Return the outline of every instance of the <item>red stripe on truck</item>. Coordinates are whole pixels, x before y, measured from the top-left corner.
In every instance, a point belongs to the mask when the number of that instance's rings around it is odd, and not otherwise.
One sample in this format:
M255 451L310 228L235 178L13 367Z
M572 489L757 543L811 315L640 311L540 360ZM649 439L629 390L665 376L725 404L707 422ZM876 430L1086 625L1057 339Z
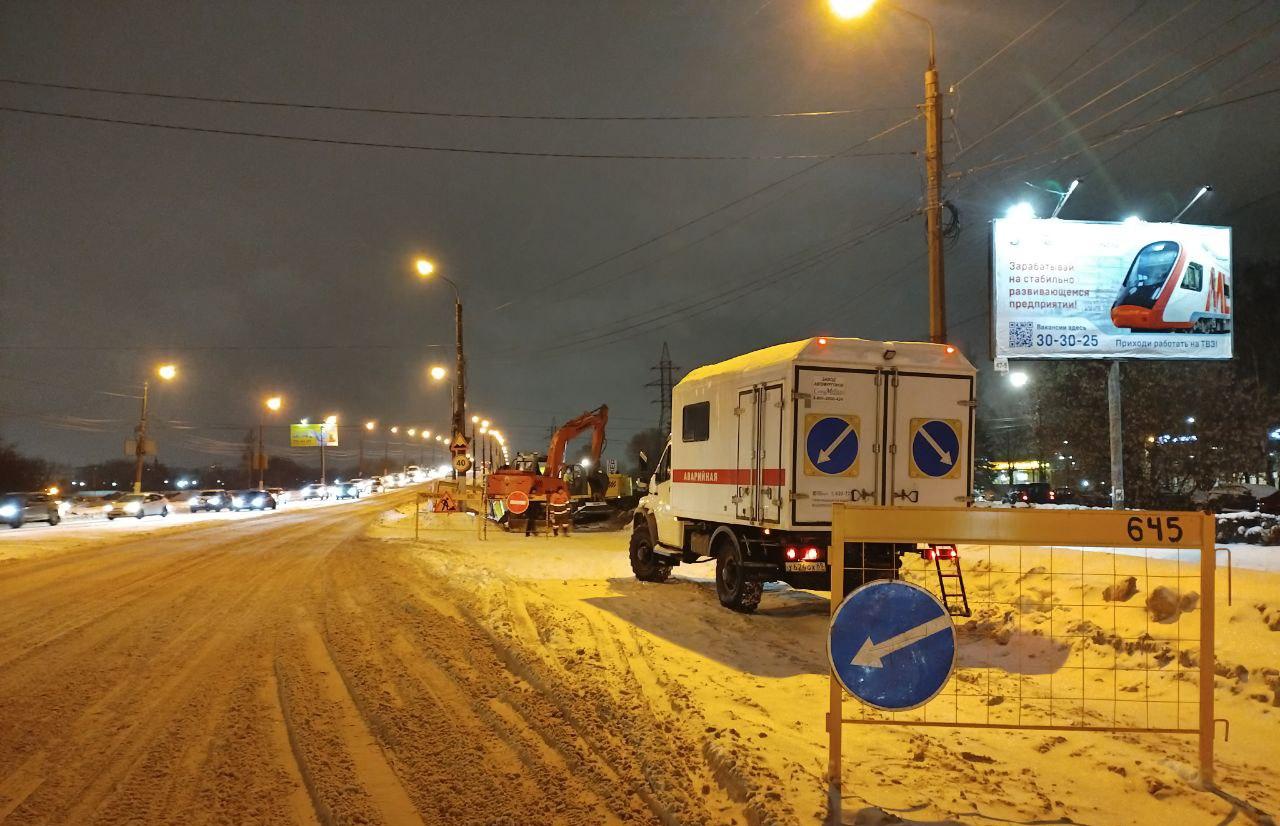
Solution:
M673 481L679 483L706 484L719 484L741 486L753 485L752 471L748 469L673 469ZM785 482L785 468L766 468L761 471L761 483L765 486L782 486Z

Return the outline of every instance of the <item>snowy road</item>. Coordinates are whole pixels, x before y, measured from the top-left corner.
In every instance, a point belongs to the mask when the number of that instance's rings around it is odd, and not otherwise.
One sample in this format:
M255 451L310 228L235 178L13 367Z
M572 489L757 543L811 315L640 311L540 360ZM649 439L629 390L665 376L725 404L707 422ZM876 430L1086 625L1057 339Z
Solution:
M537 686L514 673L505 651L440 595L426 572L402 554L383 553L380 541L361 538L370 521L406 497L392 494L367 502L116 536L116 526L100 526L87 546L62 533L64 549L0 564L0 819L6 823L231 822L332 823L650 822L659 803L633 776L625 777Z
M757 616L736 615L717 606L706 565L682 567L668 584L638 583L628 575L624 532L582 533L554 540L492 533L479 542L472 517L429 517L414 543L409 491L338 506L298 508L261 516L23 531L39 552L22 555L13 539L0 542L0 815L1 823L382 823L387 824L816 823L823 813L826 598L784 588L769 588ZM877 729L850 733L849 801L869 824L888 811L930 822L958 822L1211 823L1232 815L1224 800L1195 790L1184 779L1195 748L1189 739L1004 732ZM1276 603L1274 574L1237 574L1237 605L1224 613L1220 657L1232 667L1220 688L1222 711L1237 723L1219 764L1234 788L1268 809L1280 799L1267 768L1274 763L1272 695L1260 689L1280 637L1262 623Z

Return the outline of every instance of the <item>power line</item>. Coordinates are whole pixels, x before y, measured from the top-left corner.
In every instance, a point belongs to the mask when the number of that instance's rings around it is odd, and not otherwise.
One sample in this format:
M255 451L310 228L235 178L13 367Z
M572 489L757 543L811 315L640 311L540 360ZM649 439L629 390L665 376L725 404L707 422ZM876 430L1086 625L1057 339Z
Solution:
M1280 20L1257 31L1240 43L1195 64L1170 78L1093 118L1084 124L1071 127L1069 131L1045 145L1042 150L1061 142L1074 135L1170 85L1195 73L1204 71L1280 27ZM1060 123L1068 121L1071 117L1175 55L1167 55L1149 64L1144 68L1038 130L1020 142L1024 144ZM1260 3L1226 21L1215 29L1215 33L1231 22L1255 8Z
M712 291L705 298L695 301L674 301L632 317L642 319L633 323L538 349L540 356L562 353L584 344L609 339L602 344L613 344L669 326L679 320L687 321L794 277L813 267L830 260L847 249L858 246L878 234L914 217L919 210L913 209L904 214L892 215L873 227L863 227L864 231L803 258L787 263L727 292ZM648 318L641 318L669 307L674 308ZM788 257L793 259L803 253L797 253ZM512 348L512 353L525 348Z
M823 110L767 113L693 114L687 115L632 114L588 115L556 114L472 113L465 112L378 107L365 107L307 103L266 99L167 93L61 83L35 81L13 78L0 78L0 82L19 86L147 98L277 108L428 117L434 118L533 121L696 121L818 118L875 112L898 111L913 108L908 106L865 107Z
M998 58L1009 49L1025 38L1033 33L1065 7L1072 0L1063 0L1060 4L1001 48L988 57L952 85L952 89L957 88L975 74Z
M854 150L893 133L918 119L918 114L892 125L846 148L836 155L806 166L674 226L572 272L556 278L537 287L539 291L565 283L647 247L674 234L734 207L823 165L837 157L842 157ZM507 302L494 308L499 311L514 302Z
M0 111L52 118L184 132L339 146L492 156L562 159L613 160L705 161L816 160L830 160L840 157L874 157L889 154L906 154L910 153L820 154L731 155L685 154L585 153L487 149L472 147L392 143L347 139L339 139L214 127L199 127L160 122L124 119L6 106L0 106Z
M1125 45L1114 51L1104 59L1060 86L1046 92L1036 101L998 124L960 150L955 157L957 158L971 151L977 146L1040 106L1089 76L1118 57L1127 53L1140 43L1174 22L1197 6L1205 0L1191 0L1185 6Z

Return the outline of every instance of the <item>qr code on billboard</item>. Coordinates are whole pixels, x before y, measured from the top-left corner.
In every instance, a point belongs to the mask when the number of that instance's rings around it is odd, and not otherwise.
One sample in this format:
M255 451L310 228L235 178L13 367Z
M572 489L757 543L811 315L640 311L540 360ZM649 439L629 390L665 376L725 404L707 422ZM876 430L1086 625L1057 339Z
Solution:
M1009 327L1009 346L1013 348L1033 347L1033 336L1034 322L1010 322Z

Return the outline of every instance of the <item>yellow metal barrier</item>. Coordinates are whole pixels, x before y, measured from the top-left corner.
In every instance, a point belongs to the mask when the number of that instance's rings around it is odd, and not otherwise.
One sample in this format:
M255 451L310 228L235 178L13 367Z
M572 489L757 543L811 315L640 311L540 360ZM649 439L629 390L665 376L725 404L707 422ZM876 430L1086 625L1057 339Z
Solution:
M1201 784L1213 784L1214 695L1215 517L1201 513L1046 509L882 508L835 504L830 552L833 619L849 584L891 576L939 592L935 568L906 555L901 570L880 560L869 568L864 543L958 545L972 617L955 617L957 665L943 691L919 708L897 712L883 711L857 701L856 714L845 716L845 692L831 669L828 713L830 812L839 818L844 725L859 724L1115 732L1155 732L1198 736ZM1040 657L1032 670L1018 667L1029 643L1036 647L1030 658ZM1158 598L1170 613L1154 620L1150 600ZM1183 685L1196 681L1195 699L1183 698Z

